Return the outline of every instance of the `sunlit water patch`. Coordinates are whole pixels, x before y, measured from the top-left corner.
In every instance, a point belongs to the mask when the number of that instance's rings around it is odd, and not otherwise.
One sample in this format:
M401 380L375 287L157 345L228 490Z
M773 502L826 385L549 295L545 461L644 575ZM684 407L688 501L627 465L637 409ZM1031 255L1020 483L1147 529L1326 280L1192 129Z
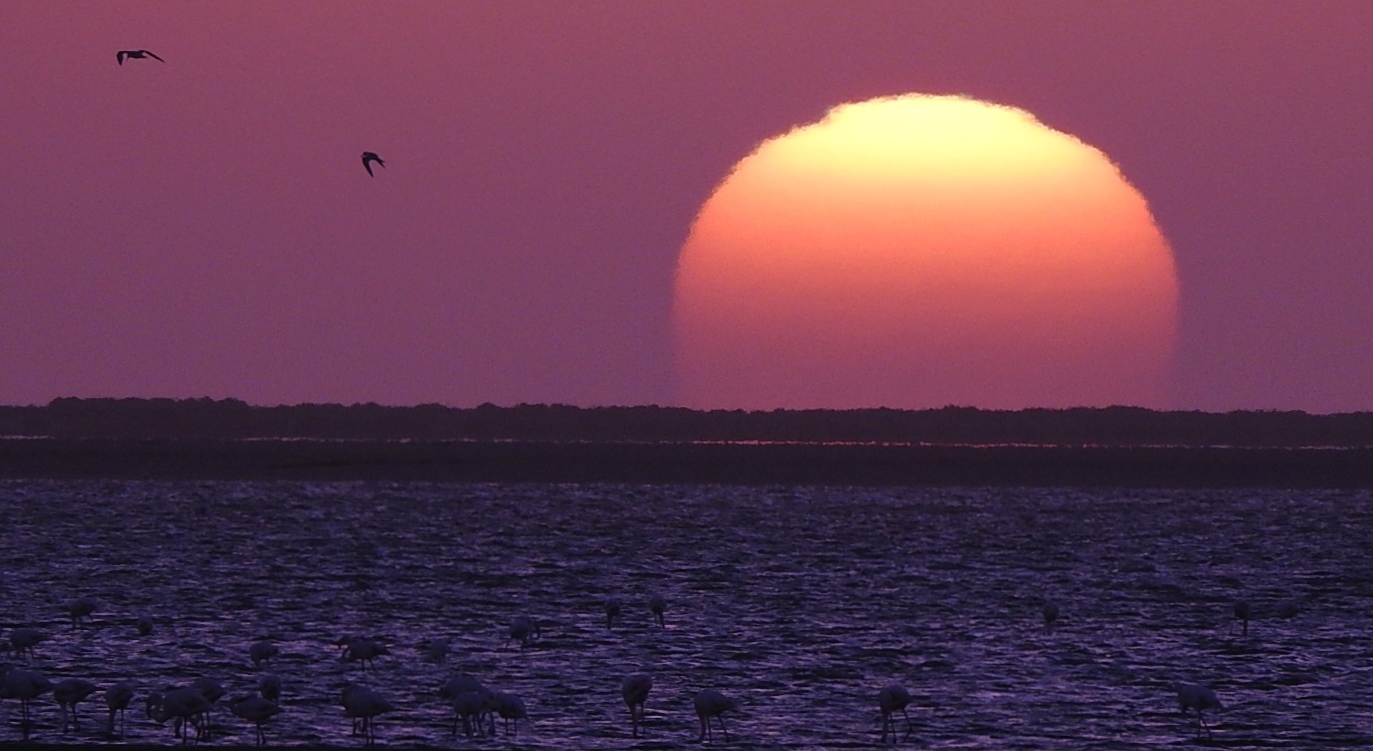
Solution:
M859 489L610 486L27 482L0 485L0 614L4 627L35 626L48 634L31 666L51 679L130 680L140 690L124 742L172 743L171 731L147 720L140 708L148 692L209 675L236 695L254 692L262 670L282 676L284 712L267 726L270 743L360 745L337 702L346 683L369 685L399 707L377 723L381 744L496 748L679 747L694 746L698 728L691 697L702 688L717 688L741 704L724 718L737 748L835 748L876 745L879 735L876 692L891 682L911 690L912 745L928 748L1033 749L1134 749L1193 743L1192 724L1178 714L1173 685L1193 681L1214 687L1227 709L1211 717L1216 745L1276 749L1373 745L1373 641L1366 638L1373 599L1373 513L1363 493ZM451 712L436 690L459 670L524 699L531 714L515 738L455 738ZM84 705L81 731L63 731L50 696L38 703L34 740L59 743L107 742L99 694ZM622 678L638 671L654 675L643 738L634 741L620 691ZM375 635L391 648L370 670L340 660L335 642L344 635ZM219 709L214 743L252 743L252 727ZM526 647L506 643L509 624L519 615L538 619L543 637ZM100 603L91 626L72 627L65 605L86 594ZM257 671L247 657L250 643L275 641L282 653ZM447 663L427 663L416 646L433 638L452 643ZM1252 601L1256 617L1244 636L1230 614L1237 598ZM1048 597L1063 611L1055 633L1044 633L1039 610ZM666 629L658 629L647 606L654 592L667 599ZM625 612L610 629L601 602L620 597ZM5 702L6 732L19 738L17 703ZM139 637L133 623L144 613L156 620L153 634Z

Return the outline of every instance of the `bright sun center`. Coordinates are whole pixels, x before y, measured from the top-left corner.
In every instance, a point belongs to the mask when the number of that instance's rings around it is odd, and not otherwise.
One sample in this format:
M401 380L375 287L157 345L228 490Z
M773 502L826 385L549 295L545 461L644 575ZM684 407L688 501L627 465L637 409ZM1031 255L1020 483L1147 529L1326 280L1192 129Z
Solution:
M763 143L736 166L701 209L679 259L673 309L679 404L701 408L768 408L937 407L952 404L996 408L1132 405L1166 407L1177 321L1178 287L1173 257L1144 200L1103 153L1039 122L1027 112L961 97L909 95L838 106L820 120Z

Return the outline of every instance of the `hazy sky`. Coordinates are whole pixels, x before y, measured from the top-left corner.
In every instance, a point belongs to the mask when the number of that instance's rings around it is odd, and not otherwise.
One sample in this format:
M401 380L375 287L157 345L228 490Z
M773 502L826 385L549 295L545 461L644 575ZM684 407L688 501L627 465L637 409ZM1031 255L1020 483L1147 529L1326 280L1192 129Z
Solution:
M761 140L817 118L836 103L905 92L960 93L1020 107L1109 154L1148 200L1178 259L1182 319L1174 404L1182 409L1297 408L1320 412L1373 409L1373 3L1361 2L774 2L163 2L75 3L6 1L0 15L7 71L0 79L0 265L0 403L42 403L56 396L234 396L256 403L316 401L627 404L671 402L670 312L673 266L694 214L726 172ZM115 63L115 51L141 47L166 58ZM369 179L358 157L376 150L388 164Z

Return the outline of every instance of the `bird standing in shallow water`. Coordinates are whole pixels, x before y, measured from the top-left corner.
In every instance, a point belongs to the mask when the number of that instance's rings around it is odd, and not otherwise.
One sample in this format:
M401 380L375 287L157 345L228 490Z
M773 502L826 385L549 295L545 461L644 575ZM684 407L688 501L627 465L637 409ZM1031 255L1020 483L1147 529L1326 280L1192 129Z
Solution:
M36 629L26 627L14 629L11 633L10 640L12 648L16 657L24 657L31 660L34 656L34 647L47 639L46 635Z
M1252 608L1248 601L1240 600L1235 603L1233 609L1234 619L1242 622L1242 635L1247 635L1248 624L1252 614ZM1233 620L1230 628L1233 630Z
M249 651L249 655L254 667L259 667L261 662L275 657L279 654L279 650L276 645L268 641L260 641L251 645Z
M508 646L512 641L517 641L524 647L540 638L541 632L537 622L529 618L523 617L518 617L513 620L509 629L509 636L504 646Z
M907 730L903 739L910 736L913 731L913 726L906 709L911 700L910 694L902 685L892 684L883 688L878 694L877 699L881 714L882 726L882 734L881 741L885 742L890 731L893 742L897 741L894 717L895 711L901 711L907 722Z
M639 726L642 721L645 704L653 685L651 676L644 674L635 674L626 678L622 684L622 696L631 713L632 735L637 739Z
M503 720L506 734L511 734L511 721L514 721L515 734L518 734L518 720L527 718L527 712L524 702L518 696L500 692L496 692L491 695L491 703L495 711Z
M712 716L718 720L726 741L730 740L723 719L723 712L737 708L734 701L715 690L707 689L701 691L695 696L694 705L700 723L701 731L697 741L703 741L709 737L713 740L713 735L709 721Z
M358 686L350 685L343 689L340 701L346 716L356 721L361 720L361 728L365 741L365 745L373 745L375 741L375 718L381 714L394 710L394 706L373 690Z
M0 699L16 699L21 702L23 739L27 742L30 724L30 705L33 700L52 689L52 684L40 675L32 671L21 669L11 669L0 678Z
M375 177L371 167L371 162L375 162L379 165L385 168L385 162L374 152L366 151L361 154L362 162L369 175Z
M606 599L603 604L607 622L607 628L612 628L614 619L620 615L622 611L622 606L621 601L617 598L611 597Z
M654 594L650 599L650 609L661 629L665 627L664 615L666 606L665 598L660 594Z
M1051 600L1047 600L1043 605L1041 611L1044 623L1044 629L1045 633L1053 633L1054 627L1059 616L1059 607L1055 601Z
M1196 736L1200 737L1202 729L1205 728L1208 739L1212 738L1211 730L1204 720L1203 710L1210 709L1221 710L1223 706L1213 690L1205 686L1194 684L1180 686L1177 692L1180 712L1186 715L1192 710L1196 711L1197 717Z
M254 723L256 745L261 746L265 744L265 734L263 726L269 719L282 711L276 703L260 696L249 695L237 698L230 702L230 710L236 716Z
M122 50L117 52L117 63L122 66L125 59L145 59L149 57L165 63L165 61L157 55L146 49L140 50Z
M82 679L69 678L60 681L54 685L52 689L53 697L61 709L64 731L69 725L75 730L79 730L79 722L76 709L77 704L99 689L95 684ZM70 708L70 723L68 720L68 712Z
M118 682L105 690L104 695L108 711L108 721L107 732L110 736L115 734L115 715L119 714L120 724L119 734L123 736L124 728L124 715L134 695L134 688L128 682Z
M69 603L68 607L68 611L71 618L73 627L79 626L83 619L89 620L89 617L94 613L97 608L97 604L93 598L83 596Z

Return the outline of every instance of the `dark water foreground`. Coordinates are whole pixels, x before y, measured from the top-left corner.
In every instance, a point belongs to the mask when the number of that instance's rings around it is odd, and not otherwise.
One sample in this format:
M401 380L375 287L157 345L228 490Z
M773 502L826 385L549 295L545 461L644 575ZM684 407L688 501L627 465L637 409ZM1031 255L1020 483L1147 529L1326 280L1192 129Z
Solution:
M727 719L735 748L796 749L873 747L878 736L875 694L886 683L903 683L914 697L911 747L949 749L1147 749L1194 745L1191 723L1177 714L1174 685L1195 682L1213 686L1228 709L1211 717L1217 747L1275 749L1373 747L1373 641L1367 637L1373 593L1373 501L1368 491L950 489L597 485L254 482L10 481L0 483L0 627L34 626L49 634L31 666L51 679L129 680L140 694L208 675L236 694L252 692L260 675L246 656L254 640L273 640L282 654L264 667L284 679L283 709L266 730L275 747L357 747L337 699L346 683L367 684L398 706L377 725L380 744L401 747L570 749L695 747L697 726L690 699L701 688L717 688L741 704ZM531 716L516 738L455 739L438 687L458 670L525 699ZM106 744L96 696L80 731L61 731L51 698L39 701L33 739L47 745ZM632 740L619 686L635 671L654 675L644 739ZM369 671L341 662L333 642L346 633L376 636L392 649ZM171 744L171 733L131 711L126 744ZM251 743L251 727L218 709L214 746ZM538 619L544 638L526 648L505 643L508 626L519 615ZM84 594L100 602L93 626L69 624L65 604ZM453 655L443 664L425 662L415 646L427 639L448 640ZM1057 632L1045 634L1038 615L1045 597L1058 601L1062 614ZM1254 620L1244 636L1231 620L1232 603L1241 597L1253 603ZM2 703L0 736L19 739L17 704ZM653 592L668 599L667 629L654 626L646 603ZM607 629L601 601L610 595L624 600L623 619ZM153 634L139 638L132 624L145 613L156 621Z
M215 480L375 480L398 481L744 484L1145 487L1373 488L1373 449L1279 449L1174 447L1136 448L1031 446L934 446L930 445L445 441L0 439L0 478Z

